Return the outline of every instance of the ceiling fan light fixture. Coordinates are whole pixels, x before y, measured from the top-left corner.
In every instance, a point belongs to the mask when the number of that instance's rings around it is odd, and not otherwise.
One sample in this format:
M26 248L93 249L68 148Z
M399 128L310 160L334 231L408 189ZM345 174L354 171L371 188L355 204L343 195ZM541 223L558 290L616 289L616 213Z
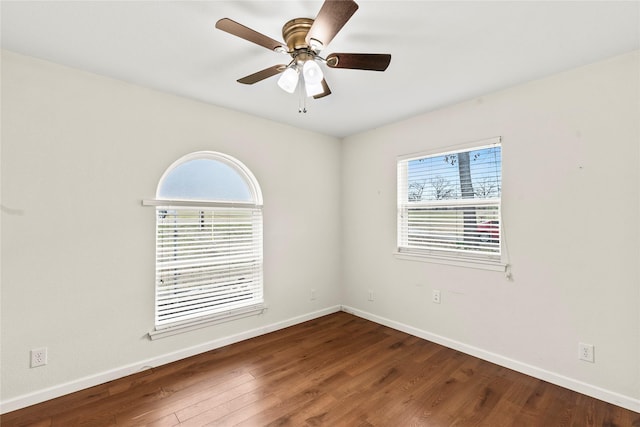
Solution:
M278 81L278 86L288 93L293 93L297 87L299 78L298 70L289 66L282 74Z
M313 60L308 60L304 63L302 72L304 77L305 84L309 84L313 85L318 84L322 81L324 77L321 69L317 63Z
M281 30L284 42L278 41L228 18L222 18L216 22L216 28L255 44L292 57L291 62L287 65L282 64L273 66L236 80L243 84L253 84L279 74L278 85L286 92L293 93L299 90L300 104L299 112L306 112L306 96L317 99L325 97L332 93L324 77L323 71L318 63L324 64L330 69L338 68L359 70L386 71L391 59L391 54L353 53L332 53L325 58L318 54L328 45L359 8L355 0L324 0L319 12L314 19L308 18L294 18L285 23Z

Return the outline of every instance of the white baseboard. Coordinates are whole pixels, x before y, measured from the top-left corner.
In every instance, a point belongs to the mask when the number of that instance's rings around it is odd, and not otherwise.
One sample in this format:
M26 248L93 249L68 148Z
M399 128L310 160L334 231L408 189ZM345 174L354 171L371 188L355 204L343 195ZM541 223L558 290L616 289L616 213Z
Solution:
M341 311L341 306L334 306L292 318L229 336L224 337L185 349L138 362L48 388L0 402L0 415L9 412L98 385L139 372L199 354L275 331L326 315Z
M640 413L640 400L614 392L525 363L444 337L389 319L364 311L343 305L341 310L348 313L409 334L447 347L522 373L597 399Z
M182 350L142 361L45 389L0 402L0 414L6 413L127 376L150 368L159 366L275 331L342 310L374 322L465 353L531 376L604 401L640 413L640 400L604 389L543 369L472 346L364 311L347 306L334 306L233 335L221 338Z

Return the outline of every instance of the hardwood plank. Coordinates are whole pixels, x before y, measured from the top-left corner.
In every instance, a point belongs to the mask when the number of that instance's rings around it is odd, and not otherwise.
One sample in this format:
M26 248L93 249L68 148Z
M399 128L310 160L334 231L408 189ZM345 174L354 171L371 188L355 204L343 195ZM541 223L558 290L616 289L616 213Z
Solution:
M45 427L56 426L141 426L172 427L284 425L301 426L487 426L549 427L554 426L597 427L640 427L640 414L565 389L346 313L330 315L104 384L1 416L2 427L25 426Z
M250 374L246 373L241 375L236 375L227 378L223 381L218 380L207 384L194 384L193 388L173 389L166 394L162 394L156 399L143 404L129 407L125 410L116 410L116 417L119 424L143 424L170 414L175 414L180 420L179 411L196 410L201 402L221 402L230 396L232 397L238 393L244 393L256 387L252 382L254 378ZM184 383L179 385L184 388Z
M191 427L210 426L218 426L223 427L232 426L236 426L260 412L269 407L280 405L281 401L273 396L269 396L264 399L259 400L254 403L233 411L222 417L217 417L210 422L192 424L188 422L183 425L193 426ZM198 418L204 415L209 415L207 414L202 414Z
M181 404L176 403L173 405L182 407L175 412L179 420L187 420L207 411L211 408L221 406L230 401L242 396L246 396L258 391L258 386L252 376L252 381L245 382L234 387L230 387L225 384L223 389L217 393L209 395L198 395L195 403L186 402ZM264 394L258 392L258 397ZM192 397L191 401L195 400Z
M151 427L173 427L179 425L179 421L175 414L172 413L161 418L157 419L145 424L134 424L138 426ZM118 425L125 425L119 422Z

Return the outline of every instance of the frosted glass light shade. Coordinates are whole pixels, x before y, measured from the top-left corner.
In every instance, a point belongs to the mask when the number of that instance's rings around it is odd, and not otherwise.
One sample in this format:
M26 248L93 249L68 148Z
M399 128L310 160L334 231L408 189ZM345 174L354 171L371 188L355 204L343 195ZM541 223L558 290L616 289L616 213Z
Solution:
M313 96L318 95L324 92L324 89L322 83L310 83L305 80L305 87L307 96L309 97Z
M284 90L289 93L293 93L297 86L299 77L297 69L292 68L287 68L282 74L278 81L278 85Z
M323 74L318 64L313 60L307 60L303 66L303 73L304 79L306 84L317 84L321 82L323 78Z

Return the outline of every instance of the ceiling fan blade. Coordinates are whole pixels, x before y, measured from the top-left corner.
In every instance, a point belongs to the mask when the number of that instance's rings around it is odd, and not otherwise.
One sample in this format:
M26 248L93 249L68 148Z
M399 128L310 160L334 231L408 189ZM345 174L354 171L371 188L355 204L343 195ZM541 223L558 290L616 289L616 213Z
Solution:
M380 71L385 71L390 63L391 58L391 54L371 54L349 53L331 53L326 59L326 64L332 68L341 68L365 70Z
M327 46L355 12L359 6L352 0L325 0L319 12L307 34L305 40L309 46L313 46L318 43L312 42L312 39L320 42L323 46Z
M329 95L332 93L325 79L323 79L321 83L323 88L323 92L317 95L313 96L314 99L318 99Z
M242 78L237 80L239 83L248 84L253 84L275 75L280 73L284 71L287 66L283 64L279 64L262 70Z
M217 21L215 27L221 30L271 50L275 50L279 48L282 48L286 50L285 44L245 26L227 18L224 18Z

